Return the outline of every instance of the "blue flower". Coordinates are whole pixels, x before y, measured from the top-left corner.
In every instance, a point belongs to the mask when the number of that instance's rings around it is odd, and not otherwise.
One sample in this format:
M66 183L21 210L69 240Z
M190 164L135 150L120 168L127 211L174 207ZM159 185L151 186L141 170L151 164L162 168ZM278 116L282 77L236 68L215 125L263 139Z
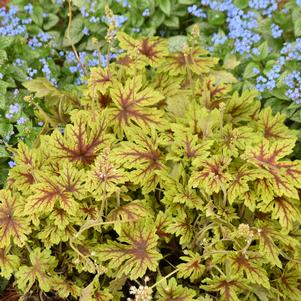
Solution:
M14 114L18 113L20 109L20 105L17 103L10 105L9 108L9 113Z
M16 166L16 162L11 160L11 161L8 162L9 167L12 168L15 166Z
M31 3L30 3L26 5L25 4L24 9L25 11L30 14L33 12L33 7Z
M82 15L82 16L86 18L87 17L89 17L89 13L87 12L86 11L85 5L84 7L83 5L80 9L80 11Z
M84 30L83 28L82 32L84 35L89 35L89 31L87 27L84 27Z
M272 35L274 38L278 38L281 37L281 36L283 32L282 28L281 30L280 27L278 25L273 23L271 26L271 29Z
M24 124L27 120L25 117L21 117L17 120L17 124L20 125Z
M4 76L3 73L0 72L0 79L3 79Z
M148 8L144 9L144 11L142 12L142 16L145 17L150 16L150 12L149 8Z
M201 17L206 18L206 14L202 11L202 9L197 7L197 5L191 5L193 6L189 6L187 9L188 13L192 15L197 17Z
M38 124L38 126L43 126L45 124L41 121L39 121Z
M214 33L211 40L214 44L215 45L220 45L224 44L227 40L227 36L223 34L215 33Z
M92 23L99 23L100 22L100 18L98 17L93 16L88 20Z

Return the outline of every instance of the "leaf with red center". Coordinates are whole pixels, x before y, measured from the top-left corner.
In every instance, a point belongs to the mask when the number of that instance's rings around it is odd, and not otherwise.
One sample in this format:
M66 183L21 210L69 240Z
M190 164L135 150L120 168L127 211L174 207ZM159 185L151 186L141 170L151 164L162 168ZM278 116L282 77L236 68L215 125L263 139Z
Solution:
M180 74L185 74L186 76L190 72L200 75L209 72L213 66L214 66L218 63L218 59L207 56L208 52L202 49L198 48L189 48L171 55L167 56L165 62L163 62L162 69L163 72L168 72L172 76L176 76Z
M162 260L162 256L157 249L157 242L158 238L155 233L156 229L153 222L150 220L144 220L140 222L123 224L118 238L119 242L114 241L110 241L105 244L101 244L98 248L97 252L99 260L104 261L109 261L108 265L109 269L116 270L116 277L118 278L124 275L128 275L130 279L136 279L145 275L147 269L155 271L158 266L160 258Z
M207 291L212 292L219 292L221 297L220 301L221 300L230 301L240 301L239 297L238 296L239 292L245 290L246 286L243 281L237 277L233 276L229 277L224 276L222 277L215 277L211 279L209 278L204 279L203 282L207 284L205 285L201 285L201 288Z
M156 227L156 233L159 237L160 238L164 239L166 242L170 241L171 236L168 232L167 234L167 228L169 224L169 215L165 212L159 211L157 215L156 214L156 219L155 223Z
M156 37L151 38L147 37L137 40L122 32L120 32L116 35L119 41L119 44L122 49L126 50L129 55L133 58L139 61L139 60L143 61L145 65L157 66L164 58L167 54L167 44L166 40Z
M14 272L19 268L20 263L20 259L18 256L9 254L8 248L0 248L0 276L5 278L8 279L9 279Z
M161 177L165 187L169 187L169 189L164 191L164 196L162 200L163 203L168 206L172 206L175 204L182 204L188 208L193 209L204 210L204 203L201 197L198 195L196 190L191 188L186 183L182 184L177 178L167 177L163 175Z
M175 139L171 146L171 151L166 155L166 160L171 160L176 162L180 161L183 162L183 160L189 164L190 161L196 158L201 158L205 159L209 156L210 152L209 151L213 143L212 139L211 141L207 140L201 141L197 136L187 132L185 127L181 126L177 126L177 123L173 127L174 135Z
M85 187L89 191L94 195L96 200L102 200L103 196L109 197L111 194L115 193L118 189L118 185L122 184L127 180L127 176L122 168L112 160L112 155L110 154L110 150L106 150L98 156L95 161L91 169L87 174L87 178Z
M211 111L212 110L216 108L220 108L220 104L224 102L229 97L227 94L231 88L231 86L225 84L217 83L215 79L210 77L208 80L200 81L197 83L196 90L196 96L201 98L200 99L200 104L206 108Z
M233 177L228 171L228 167L231 161L228 157L220 156L221 155L216 155L206 160L201 160L195 159L192 164L197 167L197 170L192 172L191 179L190 177L189 184L193 187L198 187L202 189L210 195L214 193L225 190L228 186Z
M146 205L143 201L139 200L134 200L136 201L131 201L130 203L123 205L120 206L115 209L114 209L108 214L107 219L109 221L117 221L121 220L126 221L130 221L134 222L139 220L149 215L149 211L147 209Z
M159 297L160 298L156 300L163 301L190 301L195 300L196 295L196 291L195 290L184 287L183 286L178 284L176 278L172 278L167 281L167 280L160 281L160 280L161 279L157 280L161 282L157 285L157 290Z
M261 197L263 201L272 200L274 196L285 196L297 199L299 198L297 188L301 188L301 161L286 161L281 159L291 153L295 143L291 141L281 141L272 144L267 141L269 140L263 140L258 146L249 148L244 155L243 158L256 166L261 170L266 171L270 174L266 176L265 184L267 189L261 191Z
M82 164L87 165L93 163L99 151L107 140L105 135L106 127L106 118L103 114L99 116L94 113L96 112L79 111L71 116L72 124L68 124L66 127L63 136L57 129L52 136L54 143L54 150L56 153L55 157L59 160L66 158L70 161L76 164Z
M184 210L176 210L176 211L169 224L166 229L167 233L180 237L180 244L184 246L190 245L195 235L195 231L193 225L193 216L189 215L188 216Z
M62 277L64 276L59 276L55 275L52 280L52 284L54 289L57 291L59 297L65 299L70 295L76 299L80 296L81 288L77 286L74 282L75 281L70 281L64 278Z
M277 141L281 140L282 141L291 141L294 143L296 139L296 136L293 131L288 129L284 123L286 118L287 117L283 114L278 113L274 116L273 117L272 110L269 106L269 108L266 108L260 112L258 116L258 120L256 123L256 130L262 133L264 137L268 140L277 142Z
M27 293L29 291L36 281L38 281L40 289L46 292L50 291L52 287L52 279L51 274L57 265L57 261L55 257L51 256L51 250L43 250L42 252L40 248L36 248L29 254L31 266L21 266L19 270L15 274L16 279L18 287L23 293Z
M259 239L259 250L271 264L276 265L280 268L283 266L279 258L279 255L284 253L284 250L287 248L292 249L290 248L300 244L293 237L283 234L279 226L278 229L275 225L263 224L260 223L259 225L257 234Z
M92 67L90 76L88 80L88 85L89 93L93 99L94 98L95 98L98 92L103 95L105 94L112 85L113 84L112 79L114 75L112 71L108 68L104 68L98 67L97 68L93 68Z
M162 114L155 106L163 99L163 96L152 88L148 87L142 87L142 79L139 75L131 79L128 79L124 85L119 82L115 82L114 87L111 91L111 96L114 103L110 110L115 131L120 135L133 123L142 127L153 125L153 124L160 125L162 122L161 118Z
M237 91L232 95L230 99L226 102L225 115L224 119L225 123L230 122L235 125L236 124L243 121L252 121L257 115L260 109L260 102L256 98L259 92L255 91L244 91L240 96Z
M119 158L119 162L124 166L126 170L129 170L128 177L133 183L141 185L144 192L147 193L154 190L159 181L158 171L164 170L163 160L163 156L158 148L162 140L156 134L155 130L151 131L149 137L140 130L136 129L129 132L130 141L122 142L121 146L117 152L117 157Z
M186 133L190 139L192 135L196 135L199 139L207 142L212 144L211 139L216 131L220 128L220 122L222 117L221 112L217 110L209 111L205 108L201 108L195 101L191 101L191 103L186 112L183 118L179 118L177 123L182 125L176 127L180 129L182 126L182 136Z
M266 270L259 264L263 260L259 255L245 254L245 255L240 252L232 252L229 255L230 262L233 269L233 273L236 275L246 276L247 279L252 283L256 283L268 289L270 288L270 285Z
M35 149L31 150L22 142L20 142L16 151L15 160L16 166L10 170L9 180L13 182L13 187L18 190L24 193L29 193L31 188L32 184L36 183L38 176L38 172L42 166L41 159L38 153Z
M242 126L238 128L233 128L231 124L227 124L223 129L222 146L222 151L223 155L228 156L238 157L242 151L246 148L246 146L256 143L258 139L258 134L254 133L254 132L251 128L246 126Z
M47 178L43 176L43 180L40 183L34 184L32 188L33 192L31 196L28 199L24 210L30 215L32 213L50 213L57 204L59 208L64 210L73 215L77 212L78 206L76 199L82 199L85 195L85 191L83 186L84 178L84 172L79 171L68 162L63 162L60 167L60 175L53 175L49 174Z
M28 221L25 217L24 212L22 206L24 201L20 197L13 195L10 191L6 190L1 190L0 193L0 248L6 247L11 245L11 241L21 247L23 246L27 239L26 235L31 231L28 225Z
M46 223L36 236L43 244L46 248L50 248L54 245L58 245L61 243L66 242L71 239L73 238L76 233L73 227L74 226L67 225L67 226L63 228L63 227L57 225L53 225L52 222L48 221Z
M205 266L201 264L202 259L200 255L191 251L185 251L183 252L187 255L180 257L180 259L185 262L180 264L176 267L180 270L179 271L177 275L181 278L188 278L193 282L201 277L202 275L205 271Z
M273 201L267 202L263 202L259 204L259 209L264 212L271 212L272 214L272 218L274 219L278 219L281 226L285 228L287 231L292 230L295 221L296 222L297 222L301 220L301 215L299 207L299 200L290 199L284 196L280 196L282 197L274 197Z
M296 300L296 301L300 299L300 278L301 280L300 266L294 262L289 262L288 264L289 268L286 266L283 272L277 280L276 286L277 285L279 291L283 294L284 294L283 300ZM292 263L291 265L289 264Z
M230 205L231 204L236 201L241 200L245 200L246 198L246 193L250 191L249 182L251 183L255 180L259 178L263 178L265 174L264 172L263 174L257 170L253 168L248 164L244 164L236 170L236 169L231 172L234 176L233 175L233 180L231 181L227 190L227 197L229 201ZM250 207L253 208L253 206Z

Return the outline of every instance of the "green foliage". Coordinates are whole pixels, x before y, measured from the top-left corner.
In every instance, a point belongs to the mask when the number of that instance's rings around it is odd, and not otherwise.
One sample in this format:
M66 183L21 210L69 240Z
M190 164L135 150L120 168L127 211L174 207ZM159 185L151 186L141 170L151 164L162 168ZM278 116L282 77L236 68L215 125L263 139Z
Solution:
M279 113L273 116L271 109L261 109L255 91L232 92L226 72L218 68L216 59L194 45L187 45L178 52L169 53L166 41L158 38L135 40L124 34L119 34L120 43L125 52L107 67L93 69L77 108L68 112L70 120L63 131L58 129L40 137L40 144L30 147L21 142L15 152L16 166L11 169L7 185L0 193L0 274L7 278L14 274L17 287L24 295L38 291L55 292L61 297L73 300L123 300L131 297L137 300L227 300L298 300L301 252L299 192L301 188L301 162L288 160L296 140L296 135L283 124L284 116ZM26 84L37 93L43 93L50 99L65 97L65 93L53 88L40 89L41 81Z

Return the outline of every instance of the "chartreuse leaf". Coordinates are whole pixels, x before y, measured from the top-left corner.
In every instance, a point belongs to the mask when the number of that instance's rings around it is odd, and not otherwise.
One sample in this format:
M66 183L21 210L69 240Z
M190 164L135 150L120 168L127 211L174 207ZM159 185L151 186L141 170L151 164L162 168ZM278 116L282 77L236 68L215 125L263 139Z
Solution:
M186 263L180 263L177 267L179 270L178 274L177 272L178 277L183 278L188 278L193 282L200 278L205 271L205 267L201 262L202 260L200 255L191 251L187 250L183 252L187 255L179 258L185 262Z
M52 282L53 288L55 288L57 290L58 294L61 298L66 298L70 295L75 298L77 299L80 295L81 288L72 281L68 281L68 280L62 277L55 275L56 276L52 278Z
M301 213L299 208L298 206L299 200L296 200L288 198L284 196L280 196L282 197L274 197L272 201L268 202L263 202L259 204L259 207L262 212L271 212L273 220L274 219L278 219L282 227L288 231L293 229L294 223L295 222L299 221L301 217Z
M0 193L0 248L11 246L11 242L21 247L23 246L27 239L27 234L31 233L28 223L28 219L26 217L22 208L23 202L24 202L20 196L18 196L18 200L16 194L12 195L11 191L7 190L1 190Z
M268 172L267 178L265 182L259 181L262 185L257 188L259 193L260 193L263 201L272 200L274 196L285 196L297 199L299 198L297 188L301 188L301 164L298 160L293 162L281 159L292 152L294 145L294 141L284 140L285 141L280 140L273 144L268 142L268 140L264 140L257 146L248 148L244 156L245 159L256 166L260 169Z
M96 200L102 199L104 195L108 197L116 191L120 185L124 183L128 178L123 169L117 164L112 160L112 156L109 149L107 149L97 157L91 169L87 174L86 184L85 187L89 191L94 195Z
M200 141L197 135L192 135L192 133L183 126L175 124L173 128L176 137L173 144L171 146L171 151L167 154L166 158L167 160L180 161L184 160L187 161L202 157L203 159L207 158L209 154L209 150L213 143L212 139L211 141L206 140L204 141Z
M157 244L158 236L155 234L156 230L153 223L149 220L144 220L134 223L123 223L118 239L119 242L113 241L109 241L106 243L99 246L97 251L98 257L100 261L108 261L108 267L111 269L116 271L116 277L121 277L125 274L131 279L136 279L145 275L147 269L155 271L162 256L157 249Z
M55 257L51 256L51 250L43 250L43 252L40 248L36 248L29 254L31 265L29 266L22 265L16 273L15 276L16 276L18 288L25 293L29 291L36 281L38 281L40 287L43 291L48 292L52 287L52 279L51 275L54 269L57 265L57 261Z
M272 110L270 107L261 111L258 116L258 120L256 123L256 130L261 132L265 138L269 140L269 141L276 142L280 140L283 141L291 141L294 143L296 139L296 135L295 135L294 131L288 129L284 124L286 117L284 114L278 113L274 116L273 117Z
M162 202L170 206L176 203L185 205L187 208L203 210L204 208L204 203L201 197L197 194L197 190L189 187L189 185L184 185L177 180L178 179L168 178L164 178L163 182L164 180L165 185L169 185L170 189L164 194L164 199L163 197Z
M88 84L89 94L94 98L95 98L98 92L102 94L106 94L107 90L112 87L113 81L112 83L113 72L112 68L108 68L94 67L95 68L91 68L91 74L88 80Z
M53 209L56 206L68 212L68 214L74 215L78 209L78 204L75 199L81 199L85 194L82 185L84 181L83 171L80 172L67 161L60 165L60 176L48 175L49 178L43 177L43 180L38 183L33 185L33 194L28 199L25 208L28 214L37 212L42 213L50 213Z
M244 164L237 169L235 169L232 173L234 176L228 187L227 192L227 197L230 203L231 204L236 201L241 200L246 200L246 192L249 192L250 188L249 183L253 182L255 180L260 178L262 179L263 178L265 174L258 171L253 168L252 167L252 166L248 164ZM248 206L252 211L253 205L251 207L247 205L250 204L254 203L253 202L249 203L245 202L246 206Z
M215 58L207 57L208 51L198 48L191 48L185 47L182 51L178 52L173 55L169 55L166 59L162 66L162 71L167 72L172 76L176 76L180 74L189 74L189 72L194 73L199 75L204 73L208 73L212 67L216 65L219 59Z
M114 122L115 131L119 134L126 130L127 127L134 123L142 127L149 126L153 124L160 125L162 113L156 107L157 103L161 101L163 97L160 93L149 87L142 87L142 76L137 76L131 79L128 79L124 85L118 82L114 82L114 87L110 93L114 104L110 110L111 115Z
M129 137L136 137L133 140L122 143L117 154L119 161L123 165L126 170L132 170L128 175L130 179L133 183L138 184L142 186L144 192L149 192L155 188L159 181L159 177L157 174L157 172L165 169L162 155L159 149L159 146L161 141L154 129L152 129L148 135L143 132L139 132L138 129L132 129L129 133Z
M215 292L213 291L219 292L220 296L220 300L229 301L240 301L240 298L239 298L237 293L246 287L245 283L237 276L232 276L228 277L224 276L221 277L207 278L203 280L203 283L207 283L205 285L201 285L201 288L207 291L208 291Z
M190 180L190 184L193 187L198 187L202 189L207 193L211 195L213 192L217 193L220 191L224 190L229 186L229 182L231 181L233 177L227 170L229 165L231 161L229 157L219 156L221 155L215 155L208 159L203 160L195 159L193 163L197 170L193 171Z
M180 237L180 244L184 246L188 245L191 243L195 233L192 223L193 221L193 216L188 215L184 210L179 210L179 209L174 212L174 216L171 221L166 230L168 233L173 234L179 237Z
M47 103L56 104L60 102L72 103L76 101L76 98L70 93L65 91L61 91L45 78L36 78L22 83L24 87L28 89L31 92L35 93L35 97L42 98L46 97Z
M291 237L284 234L279 231L279 227L273 227L273 224L268 224L258 223L259 225L258 229L257 234L259 241L259 250L272 265L275 265L281 268L282 264L278 256L282 253L281 249L285 246L293 247L299 244L296 240Z
M254 132L250 127L244 126L237 128L233 129L232 125L227 124L223 129L223 135L222 139L223 146L222 151L225 156L229 156L238 157L240 153L240 151L245 149L247 145L251 145L252 143L256 142L257 136Z
M22 141L18 145L18 149L15 150L15 158L16 166L10 170L9 181L13 182L14 187L18 190L20 190L25 193L29 193L32 186L32 184L36 183L39 177L39 173L43 164L43 156L36 150L30 150Z
M225 121L233 123L235 126L238 122L245 121L252 121L260 109L260 102L255 99L259 92L253 91L244 91L241 96L236 92L232 95L230 99L226 102L225 113Z
M19 268L20 264L20 259L18 256L10 254L9 253L7 248L0 248L0 276L5 277L3 278L9 279L12 274Z
M84 165L91 164L95 159L100 149L104 147L107 140L106 131L106 123L107 123L105 114L100 114L93 112L83 111L79 111L72 114L71 119L72 123L67 125L63 135L58 130L54 131L52 138L54 151L57 155L55 156L59 159L65 158L78 165Z
M195 297L196 297L196 293L194 290L184 287L181 285L177 284L176 278L172 278L167 281L165 280L160 283L157 287L157 300L160 301L178 300L185 301L196 300Z
M277 285L279 291L284 295L287 300L297 301L300 297L300 280L301 276L300 269L300 264L289 261L285 267L283 272L278 277L276 285Z
M156 66L164 60L164 58L168 53L167 41L158 37L150 38L144 38L140 40L136 40L123 32L118 32L117 37L119 41L119 45L122 49L126 50L129 56L139 61L141 61L146 65Z
M139 200L135 200L127 204L119 206L118 208L114 209L108 214L107 219L109 221L119 221L117 220L130 221L135 222L149 215L149 211L147 209L146 205L143 201Z
M234 275L241 275L242 277L246 277L249 282L261 285L269 290L270 285L266 270L260 265L262 258L261 256L251 254L244 254L240 252L231 252L229 255L230 263L233 270L232 271Z

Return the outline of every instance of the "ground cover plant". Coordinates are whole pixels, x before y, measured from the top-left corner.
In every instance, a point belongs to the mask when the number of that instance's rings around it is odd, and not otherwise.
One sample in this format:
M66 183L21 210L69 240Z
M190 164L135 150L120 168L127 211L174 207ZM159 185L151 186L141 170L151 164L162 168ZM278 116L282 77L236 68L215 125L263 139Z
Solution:
M285 116L278 113L274 117L270 108L261 109L257 91L232 92L230 84L223 81L227 74L218 68L218 60L193 43L198 32L195 28L193 39L179 51L170 53L166 39L148 38L136 40L124 33L118 33L118 40L124 52L106 68L98 67L92 69L78 107L70 111L71 118L66 127L41 136L37 145L30 147L21 142L15 152L16 166L11 169L6 188L0 191L0 271L4 278L14 277L16 287L23 293L23 299L40 294L41 298L58 296L70 300L298 300L300 293L300 214L301 162L288 159L297 139L296 132L284 126ZM38 94L45 88L34 82Z
M249 89L257 89L261 92L261 100L263 105L272 107L273 113L281 112L286 115L288 125L295 130L300 128L299 54L301 9L299 1L248 1L164 0L74 1L50 0L33 1L14 0L1 2L5 4L0 12L1 29L0 34L0 132L1 140L0 151L1 169L0 184L4 184L9 167L15 165L10 148L22 140L27 144L34 144L38 135L58 125L63 126L66 121L65 114L69 107L69 103L76 103L81 92L77 87L85 82L84 76L89 74L89 69L94 66L106 66L108 60L106 34L108 27L114 22L116 27L133 36L143 35L145 36L158 35L170 37L171 47L183 44L195 23L200 25L200 36L197 43L220 58L220 62L226 70L231 70L239 81L231 88L238 91ZM24 99L28 94L22 84L25 80L45 76L51 84L63 91L58 102ZM118 47L111 47L111 56L112 60L118 53ZM112 8L112 15L106 16L105 7L106 3ZM299 142L292 157L300 158ZM52 118L46 118L50 114Z

